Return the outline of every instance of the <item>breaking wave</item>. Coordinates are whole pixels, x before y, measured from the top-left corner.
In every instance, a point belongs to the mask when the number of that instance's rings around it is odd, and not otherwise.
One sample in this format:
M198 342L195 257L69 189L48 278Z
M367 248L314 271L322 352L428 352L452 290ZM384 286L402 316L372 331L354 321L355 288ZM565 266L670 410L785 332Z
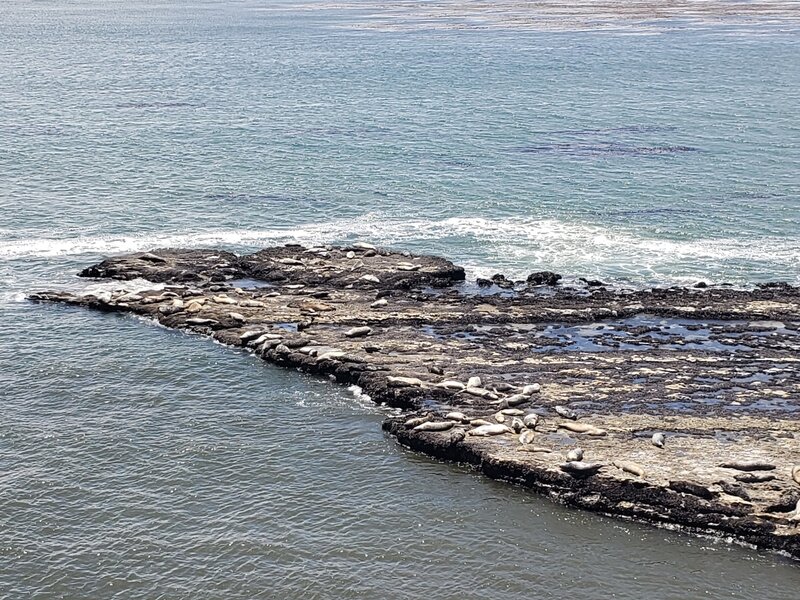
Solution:
M358 218L303 225L293 229L231 229L199 232L147 233L137 235L60 238L35 237L24 239L0 241L0 260L79 255L106 255L164 247L223 247L241 251L266 245L289 243L345 243L357 240L368 240L381 245L407 247L416 251L443 254L466 266L474 276L503 271L509 276L521 277L533 270L545 268L576 275L589 275L640 282L682 282L699 278L724 279L734 282L760 281L780 279L793 281L800 280L800 243L795 239L775 238L732 239L728 238L682 240L647 237L627 229L566 222L552 219L459 217L436 220L387 218L372 214Z

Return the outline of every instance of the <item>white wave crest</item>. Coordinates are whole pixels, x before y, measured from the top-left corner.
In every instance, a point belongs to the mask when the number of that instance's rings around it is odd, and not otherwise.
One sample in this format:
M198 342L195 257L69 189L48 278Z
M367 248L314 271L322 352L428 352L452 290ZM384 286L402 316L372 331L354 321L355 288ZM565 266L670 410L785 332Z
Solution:
M456 217L438 220L388 218L371 214L357 218L306 225L293 229L226 230L121 236L80 237L63 239L36 238L0 241L0 259L9 260L33 257L52 257L72 255L105 255L164 247L255 247L293 242L306 244L345 243L360 239L383 245L407 246L415 250L446 254L469 269L471 275L483 275L503 270L507 276L522 277L533 270L550 269L572 274L635 280L684 282L698 277L727 278L733 281L776 279L800 279L800 242L785 238L729 238L684 240L661 239L639 235L630 230L548 219Z

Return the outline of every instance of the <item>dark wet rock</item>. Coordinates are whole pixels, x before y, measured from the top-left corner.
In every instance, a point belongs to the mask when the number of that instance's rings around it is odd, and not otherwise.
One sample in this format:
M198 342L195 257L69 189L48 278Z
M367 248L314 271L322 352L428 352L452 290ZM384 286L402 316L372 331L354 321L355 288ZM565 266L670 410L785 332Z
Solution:
M464 269L438 257L422 257L390 252L361 252L352 260L342 260L346 253L342 248L309 253L299 245L288 245L283 247L269 248L252 254L240 257L232 253L214 250L163 249L111 258L80 272L81 277L107 278L127 280L141 277L154 282L223 281L239 278L252 278L271 283L291 282L295 284L313 286L328 285L341 287L348 285L390 288L409 288L415 285L445 286L464 279ZM377 283L367 278L376 278Z
M502 274L496 274L491 277L491 282L501 288L508 289L513 288L514 282L508 279Z
M536 272L529 275L526 282L531 285L540 285L555 286L562 278L562 276L553 272L547 271L540 272Z
M82 277L105 278L124 280L142 278L155 282L187 282L207 280L216 277L239 277L244 275L238 266L238 257L234 254L222 251L205 249L193 250L171 249L158 249L151 252L136 253L119 257L107 259L98 264L83 270L78 275Z

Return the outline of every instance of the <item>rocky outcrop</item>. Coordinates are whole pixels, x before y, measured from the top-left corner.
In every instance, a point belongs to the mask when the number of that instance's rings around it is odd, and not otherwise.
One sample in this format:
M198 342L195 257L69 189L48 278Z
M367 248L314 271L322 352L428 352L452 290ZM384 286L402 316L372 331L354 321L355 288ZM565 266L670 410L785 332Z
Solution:
M383 427L401 443L437 458L471 464L490 477L516 482L568 505L652 523L723 536L800 557L797 504L800 493L800 457L800 290L788 285L769 285L746 291L717 286L624 292L592 284L572 288L547 275L519 283L496 274L480 293L463 284L464 271L443 258L410 255L360 244L345 248L285 246L242 256L215 250L158 250L108 259L80 273L84 276L125 280L144 278L159 284L143 291L118 290L85 295L59 292L32 293L32 300L61 302L152 317L168 327L193 331L253 352L269 362L358 386L375 401L402 409L402 415L387 420ZM261 287L248 287L243 278L262 281Z

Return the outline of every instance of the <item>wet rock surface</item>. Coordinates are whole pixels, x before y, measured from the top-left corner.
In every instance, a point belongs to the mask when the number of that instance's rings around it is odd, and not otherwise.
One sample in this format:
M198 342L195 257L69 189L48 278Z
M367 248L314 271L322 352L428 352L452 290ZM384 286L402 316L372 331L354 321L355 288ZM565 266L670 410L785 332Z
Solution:
M573 288L539 276L515 283L497 274L488 289L462 283L465 271L447 260L355 244L349 247L277 246L244 257L216 250L163 249L112 258L82 271L81 276L122 280L117 291L80 295L62 292L35 292L30 299L147 316L167 326L210 336L223 343L247 348L268 361L358 386L374 400L403 410L383 426L404 445L438 458L472 464L488 476L516 482L566 504L618 516L722 536L800 557L797 505L800 490L800 411L800 289L781 283L745 291L722 286L620 291L587 283ZM127 291L123 281L143 278L155 283L150 290ZM663 443L655 444L653 434L663 434Z

